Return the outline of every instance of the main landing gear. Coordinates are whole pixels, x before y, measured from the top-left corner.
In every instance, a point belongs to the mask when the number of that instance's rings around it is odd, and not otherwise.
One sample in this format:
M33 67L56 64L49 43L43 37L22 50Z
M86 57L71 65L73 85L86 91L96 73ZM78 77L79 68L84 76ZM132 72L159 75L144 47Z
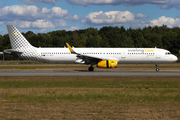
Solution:
M94 71L94 67L92 66L91 66L87 69L90 71Z
M156 65L156 72L159 72L158 64L154 64Z

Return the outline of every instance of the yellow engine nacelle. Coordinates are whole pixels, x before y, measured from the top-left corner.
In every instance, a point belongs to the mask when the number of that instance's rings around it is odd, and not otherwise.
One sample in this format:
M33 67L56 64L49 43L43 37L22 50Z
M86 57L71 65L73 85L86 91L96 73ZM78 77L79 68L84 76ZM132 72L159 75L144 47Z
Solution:
M117 60L102 60L104 61L100 61L97 65L97 67L106 68L115 68L117 65Z

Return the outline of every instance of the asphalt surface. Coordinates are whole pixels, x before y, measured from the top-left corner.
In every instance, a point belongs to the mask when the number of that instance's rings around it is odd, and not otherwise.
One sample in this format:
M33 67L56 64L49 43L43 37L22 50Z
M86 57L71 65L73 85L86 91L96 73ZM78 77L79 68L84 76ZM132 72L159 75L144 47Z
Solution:
M117 76L121 77L126 76L151 76L158 77L163 76L180 77L180 70L161 70L158 72L157 72L154 70L96 70L92 72L84 70L0 70L0 76Z

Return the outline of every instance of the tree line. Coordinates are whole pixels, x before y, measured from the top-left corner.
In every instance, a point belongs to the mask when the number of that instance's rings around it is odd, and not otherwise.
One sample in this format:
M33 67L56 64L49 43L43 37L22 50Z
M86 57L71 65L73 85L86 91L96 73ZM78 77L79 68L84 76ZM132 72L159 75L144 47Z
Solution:
M164 26L145 27L142 29L131 29L133 28L125 29L123 26L119 27L106 26L99 29L99 30L95 28L89 28L81 30L69 31L62 30L54 31L46 33L40 33L36 34L31 31L25 32L27 33L22 33L25 37L33 46L38 47L62 47L66 46L65 42L68 42L71 46L78 47L110 47L115 48L113 47L118 47L125 48L123 47L142 48L140 47L147 48L154 48L154 47L166 49L170 51L174 54L177 55L179 54L180 46L180 28L176 27L172 28L168 28L166 25L162 25ZM5 49L11 49L11 47L8 34L4 34L6 35L0 35L0 51L3 51ZM11 57L13 56L6 55L6 59L18 59L15 57Z

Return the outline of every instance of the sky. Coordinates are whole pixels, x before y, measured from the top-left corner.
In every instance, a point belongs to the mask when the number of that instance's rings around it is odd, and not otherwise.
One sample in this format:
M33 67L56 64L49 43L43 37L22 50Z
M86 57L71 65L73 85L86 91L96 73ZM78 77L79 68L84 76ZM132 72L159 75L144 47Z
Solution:
M162 26L163 24L170 28L176 27L180 27L180 0L5 0L0 0L0 34L2 35L7 34L7 30L6 25L15 25L19 30L21 32L33 31L35 33L45 33L58 30L74 31L75 30L90 28L91 27L99 29L105 26L116 26L120 27L123 26L127 29L131 27L134 29L139 28L143 28L147 26Z

